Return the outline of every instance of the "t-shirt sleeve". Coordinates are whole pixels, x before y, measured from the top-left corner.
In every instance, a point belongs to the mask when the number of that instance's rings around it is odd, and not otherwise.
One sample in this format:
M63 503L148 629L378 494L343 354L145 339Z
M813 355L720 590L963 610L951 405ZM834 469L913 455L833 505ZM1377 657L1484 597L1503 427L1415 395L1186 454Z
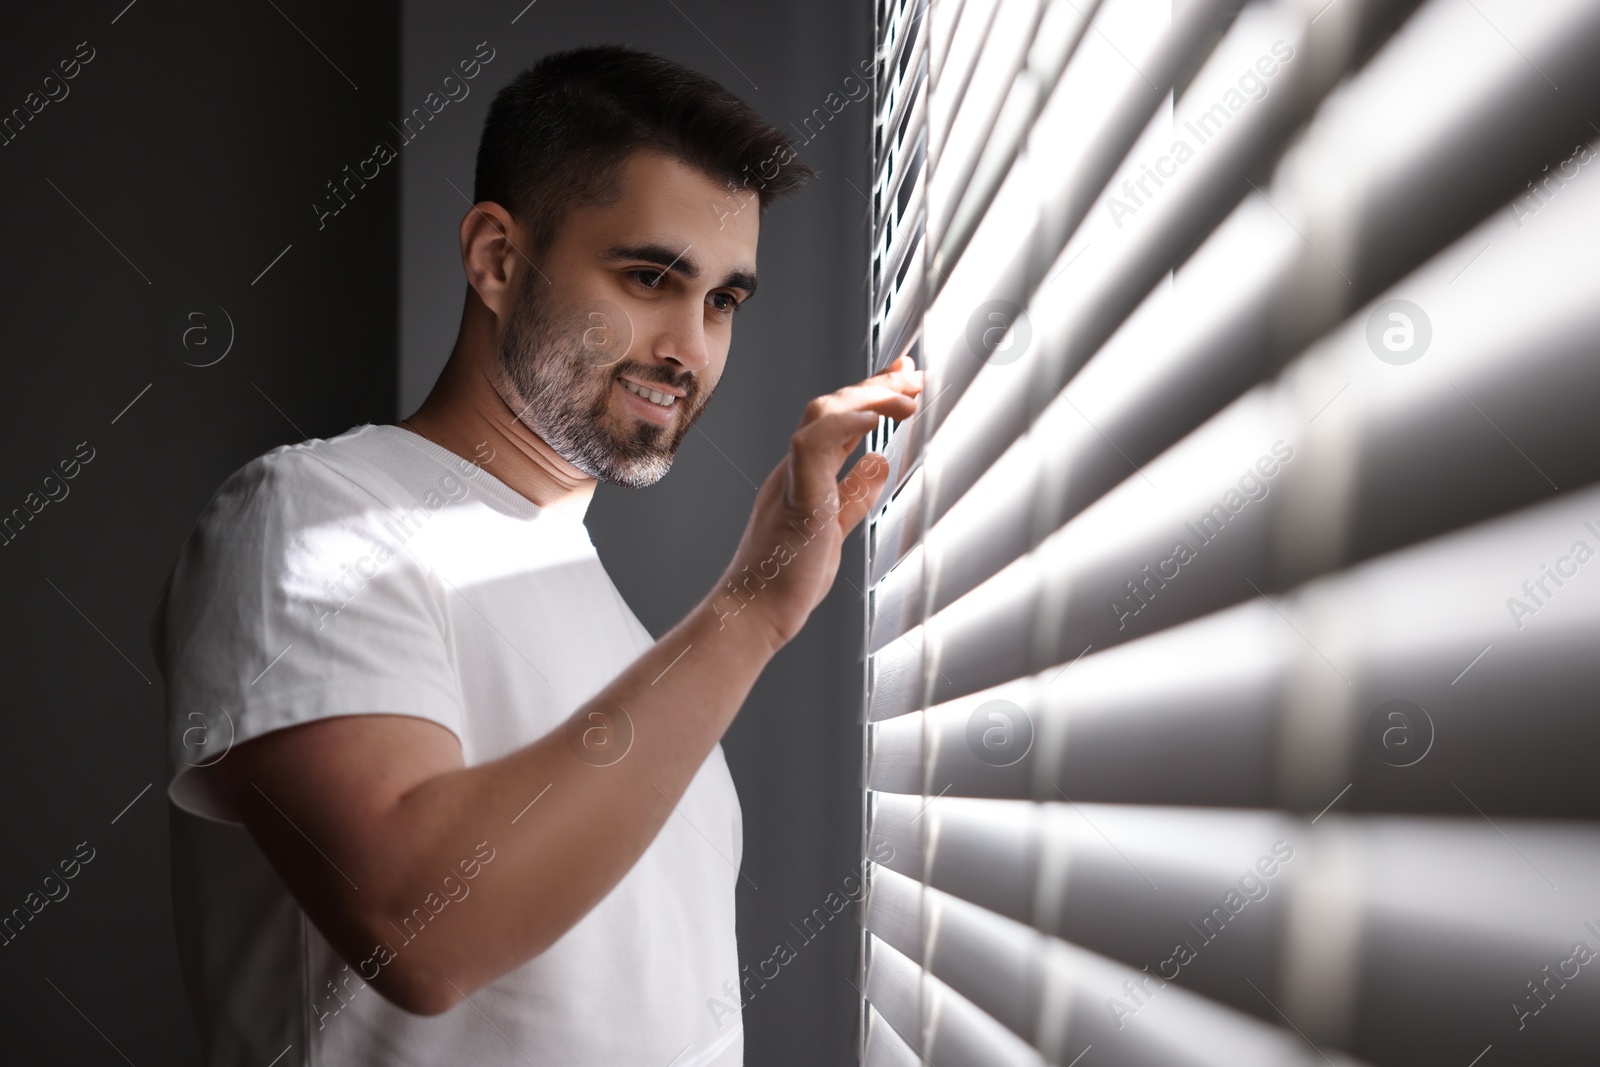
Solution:
M300 446L268 452L234 473L206 506L169 576L151 624L151 644L166 681L166 724L170 798L183 809L218 821L240 821L215 785L212 769L235 745L281 728L336 716L371 713L407 714L436 722L461 736L461 697L440 582L393 527L398 512L326 458Z

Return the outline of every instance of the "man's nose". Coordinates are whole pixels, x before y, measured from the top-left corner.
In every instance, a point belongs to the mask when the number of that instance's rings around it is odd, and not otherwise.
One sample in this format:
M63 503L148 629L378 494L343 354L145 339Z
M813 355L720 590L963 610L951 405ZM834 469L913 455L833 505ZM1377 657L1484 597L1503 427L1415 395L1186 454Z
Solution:
M667 317L663 319L650 351L655 358L679 371L700 374L710 365L710 354L705 329L703 304L685 302L683 306L675 307Z

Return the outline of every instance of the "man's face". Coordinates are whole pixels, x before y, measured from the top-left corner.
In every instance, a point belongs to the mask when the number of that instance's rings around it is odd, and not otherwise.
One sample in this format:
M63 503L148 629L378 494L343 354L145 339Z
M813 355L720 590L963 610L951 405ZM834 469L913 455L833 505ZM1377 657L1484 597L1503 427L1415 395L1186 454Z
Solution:
M593 477L633 487L651 485L667 473L680 442L708 403L726 363L735 306L754 293L759 211L751 190L729 191L709 176L661 152L637 151L623 164L621 198L609 205L576 207L568 213L537 271L524 261L523 284L503 333L498 360L497 390L525 425L576 468Z

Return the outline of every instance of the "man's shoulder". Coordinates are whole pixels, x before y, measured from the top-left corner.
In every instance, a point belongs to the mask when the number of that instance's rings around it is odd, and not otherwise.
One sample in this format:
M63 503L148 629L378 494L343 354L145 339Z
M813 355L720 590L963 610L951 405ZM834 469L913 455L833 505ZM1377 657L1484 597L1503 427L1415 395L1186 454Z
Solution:
M389 433L384 426L367 423L328 438L313 438L272 448L237 467L224 479L197 518L195 530L211 532L260 522L268 514L293 523L342 516L355 519L370 511L390 512L415 502L415 459L399 435Z
M264 609L270 600L305 595L360 564L375 543L391 541L395 516L402 514L407 491L392 472L404 463L405 444L373 424L363 424L335 436L279 445L245 462L226 477L200 511L179 549L156 607L157 620L177 607L199 619L216 603L234 605L234 614ZM393 584L418 571L411 556L384 566Z
M303 557L310 542L335 543L377 536L385 519L403 509L408 493L395 474L396 460L384 461L404 446L372 424L364 424L332 437L311 439L275 447L232 470L202 508L178 553L177 568L192 573L223 571L237 575L285 561L287 556Z
M217 494L294 494L307 491L321 491L359 496L374 493L372 473L383 468L382 457L395 446L384 440L379 425L361 424L331 438L315 438L279 445L251 459L233 471L223 482Z

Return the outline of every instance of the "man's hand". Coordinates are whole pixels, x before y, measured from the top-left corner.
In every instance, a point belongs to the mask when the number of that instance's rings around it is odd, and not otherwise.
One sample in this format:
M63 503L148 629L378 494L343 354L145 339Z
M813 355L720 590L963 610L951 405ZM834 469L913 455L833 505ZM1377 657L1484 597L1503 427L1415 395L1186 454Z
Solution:
M793 637L831 587L839 565L843 539L865 517L881 492L888 475L888 462L876 452L864 455L841 481L838 474L848 456L883 415L901 421L915 413L924 375L904 355L875 376L808 402L787 454L761 486L735 558L706 602L724 627L738 622L761 626L771 635L774 651Z

